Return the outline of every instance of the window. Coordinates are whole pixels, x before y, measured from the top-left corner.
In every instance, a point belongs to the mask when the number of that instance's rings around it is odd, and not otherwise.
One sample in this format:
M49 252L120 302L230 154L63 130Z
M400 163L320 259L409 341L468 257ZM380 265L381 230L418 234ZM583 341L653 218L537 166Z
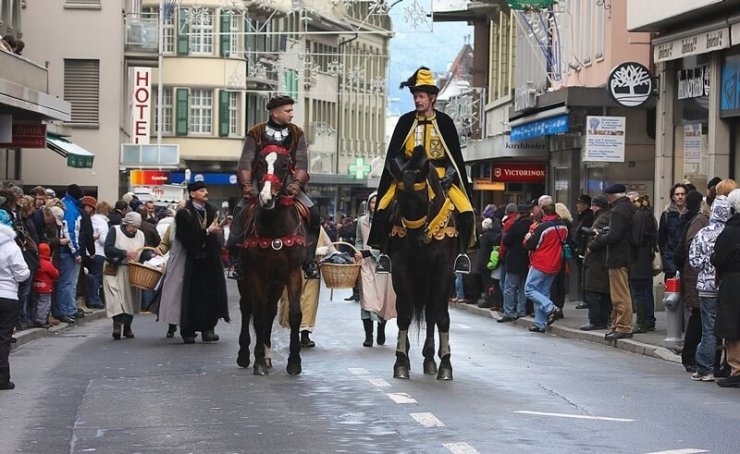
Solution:
M240 135L240 116L241 108L240 103L241 97L241 93L237 92L229 92L229 135L234 136Z
M164 87L162 91L162 135L173 135L173 120L174 114L173 91L171 87ZM158 108L158 91L157 86L153 87L152 108L152 124L155 126L153 130L155 135L159 127Z
M250 125L250 126L263 121L267 121L267 112L265 108L267 100L267 97L253 93L247 93L245 103L246 107L245 111L247 116L245 124Z
M100 9L100 0L65 0L65 7L69 7L76 8L74 7L85 8L95 8Z
M64 99L71 103L71 123L93 125L97 126L99 119L99 60L88 60L64 59Z
M189 45L191 54L213 54L214 38L213 15L212 11L208 9L202 9L199 14L192 17L190 23L190 34Z
M599 6L596 14L597 18L596 35L596 44L595 55L596 59L600 59L604 57L605 35L605 20L606 10L605 5L601 5L603 6Z
M213 99L213 95L211 90L203 89L192 89L190 93L189 115L190 119L190 126L189 131L194 134L212 134L212 121Z
M230 23L229 44L230 50L229 55L233 57L241 56L240 53L240 41L241 43L240 24L242 23L242 19L241 15L236 14L232 13L230 17Z
M175 50L175 14L165 14L163 18L162 38L163 48L162 50L164 54L174 54Z

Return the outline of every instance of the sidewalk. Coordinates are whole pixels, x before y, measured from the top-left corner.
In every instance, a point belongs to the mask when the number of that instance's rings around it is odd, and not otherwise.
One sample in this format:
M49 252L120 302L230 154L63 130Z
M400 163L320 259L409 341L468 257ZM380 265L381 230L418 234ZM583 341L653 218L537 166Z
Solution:
M71 329L78 324L82 325L89 321L105 318L106 314L105 309L98 309L89 314L86 314L84 318L78 320L76 324L71 324L61 323L48 329L38 328L31 328L14 333L13 336L17 341L11 344L11 351L19 346L40 338L52 336L62 333Z
M635 353L649 356L680 364L682 358L670 349L665 347L663 342L666 337L666 311L655 311L656 325L656 331L640 334L635 334L632 339L625 339L612 342L604 340L606 330L586 331L581 331L577 328L588 323L588 309L574 309L580 301L566 301L563 311L564 318L556 321L548 328L548 333L567 338L576 339L602 344ZM464 311L498 320L502 315L489 309L478 308L475 304L450 304L451 308ZM524 317L515 321L506 323L505 325L513 325L523 328L528 328L534 325L534 319L530 317Z

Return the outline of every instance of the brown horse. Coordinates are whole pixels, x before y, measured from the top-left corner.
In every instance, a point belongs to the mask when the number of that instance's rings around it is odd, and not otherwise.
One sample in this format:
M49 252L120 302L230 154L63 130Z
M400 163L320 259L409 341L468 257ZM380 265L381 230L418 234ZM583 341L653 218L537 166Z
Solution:
M252 317L256 335L254 375L267 375L272 362L268 356L271 348L271 330L277 311L278 301L286 287L289 303L290 341L290 352L286 371L293 376L302 372L301 364L299 334L301 319L300 297L302 285L302 274L301 265L304 261L306 237L303 223L298 204L284 192L292 166L289 150L276 146L266 146L256 159L253 168L253 177L257 184L258 200L252 200L242 212L247 218L245 225L245 239L236 258L245 266L244 278L238 281L242 319L237 364L245 368L250 365L250 321Z
M457 231L452 224L454 208L445 194L433 165L427 161L424 149L418 146L407 162L399 162L390 170L397 182L396 205L390 243L390 256L393 264L392 279L396 294L397 324L399 329L393 378L409 379L410 368L408 329L413 319L419 327L422 320L426 320L426 339L422 350L425 374L437 374L438 380L452 380L452 368L450 360L449 335L450 319L448 307L448 298L451 290L453 264L457 250L456 241ZM440 359L439 371L434 359L435 349L434 331L435 325L439 332L440 346L438 354Z

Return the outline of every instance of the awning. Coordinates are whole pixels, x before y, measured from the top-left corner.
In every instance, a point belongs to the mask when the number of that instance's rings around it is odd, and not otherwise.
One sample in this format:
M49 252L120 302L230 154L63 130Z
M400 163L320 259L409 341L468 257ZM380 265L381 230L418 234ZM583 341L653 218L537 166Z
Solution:
M94 154L56 134L47 134L47 148L66 158L68 167L77 168L92 168L94 158Z

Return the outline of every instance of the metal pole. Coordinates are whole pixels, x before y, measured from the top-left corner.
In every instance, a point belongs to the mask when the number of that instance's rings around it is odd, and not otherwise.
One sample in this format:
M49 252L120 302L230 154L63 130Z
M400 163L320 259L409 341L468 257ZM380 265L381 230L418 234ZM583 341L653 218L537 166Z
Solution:
M158 25L158 82L157 115L157 138L158 154L161 154L162 124L162 103L163 89L162 85L163 73L163 36L164 14L164 8L165 0L160 0L159 4Z

